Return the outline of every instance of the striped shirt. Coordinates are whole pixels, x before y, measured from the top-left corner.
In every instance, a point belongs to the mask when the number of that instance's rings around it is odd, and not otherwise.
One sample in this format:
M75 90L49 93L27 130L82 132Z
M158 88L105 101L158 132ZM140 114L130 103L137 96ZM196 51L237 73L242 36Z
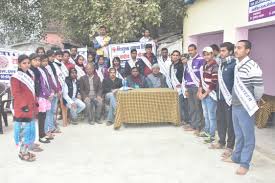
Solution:
M241 61L238 60L238 58L236 64L237 62L236 68L237 66L238 71L237 71L241 79L245 85L255 98L256 101L259 101L263 95L264 91L264 86L262 74L262 71L259 66L256 62L252 60L247 56ZM232 93L232 105L242 105L239 99L238 98L237 94L233 88Z
M214 60L207 62L203 65L203 70L202 79L208 86L210 91L215 90L216 90L217 85L218 81L218 69L219 67L216 61ZM202 82L200 82L200 87L202 87Z

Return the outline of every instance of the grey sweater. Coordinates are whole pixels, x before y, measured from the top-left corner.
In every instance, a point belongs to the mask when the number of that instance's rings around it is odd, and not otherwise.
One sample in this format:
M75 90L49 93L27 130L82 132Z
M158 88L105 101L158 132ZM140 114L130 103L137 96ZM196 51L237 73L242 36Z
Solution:
M264 93L264 86L262 74L262 71L257 63L249 58L250 57L245 57L241 62L237 60L237 64L236 66L238 70L238 73L241 79L245 85L255 98L256 101L259 101L263 95ZM232 93L232 105L235 106L242 105L238 97L238 95L233 88Z

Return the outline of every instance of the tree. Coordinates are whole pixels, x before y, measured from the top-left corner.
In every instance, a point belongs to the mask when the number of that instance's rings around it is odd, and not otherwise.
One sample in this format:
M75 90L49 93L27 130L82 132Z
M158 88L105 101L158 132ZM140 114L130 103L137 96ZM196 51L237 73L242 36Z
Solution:
M13 44L17 42L32 38L34 39L41 36L43 31L43 27L41 19L41 4L40 0L2 0L0 3L0 44L4 45Z

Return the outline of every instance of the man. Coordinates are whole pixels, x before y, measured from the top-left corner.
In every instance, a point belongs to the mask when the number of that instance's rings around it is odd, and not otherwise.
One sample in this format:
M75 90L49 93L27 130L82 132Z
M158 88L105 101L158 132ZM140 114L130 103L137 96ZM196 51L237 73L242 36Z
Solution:
M205 62L205 63L202 68L201 78L200 85L198 91L198 96L199 98L202 102L203 113L205 121L205 126L203 131L200 135L200 137L207 137L204 142L206 143L210 143L214 141L215 139L216 124L217 98L216 89L218 81L218 65L214 59L214 55L213 50L211 47L205 47L203 50L203 55Z
M160 71L166 78L166 82L170 89L171 88L172 88L171 80L169 76L169 69L171 64L172 64L171 60L168 55L168 49L166 48L162 48L161 51L161 56L158 60L158 64L160 67Z
M234 52L234 46L231 42L226 42L220 45L220 52L221 62L219 66L218 77L219 88L217 96L218 96L217 109L217 127L219 139L218 143L211 145L210 149L223 149L226 144L226 149L222 156L222 157L227 158L231 155L234 148L235 138L234 130L233 126L232 117L232 109L231 105L232 99L232 95L231 95L234 82L234 70L236 63L236 61L233 56ZM226 136L227 138L227 144L226 141Z
M74 64L73 65L70 61L71 56L70 58L70 53L68 51L64 51L63 54L63 62L67 69L70 70L75 67Z
M167 88L166 79L164 75L160 72L160 68L158 64L154 64L152 67L152 73L149 75L148 75L146 79L148 84L149 88Z
M137 67L141 75L142 74L143 76L144 72L144 69L145 65L143 61L141 60L143 59L137 58L137 51L136 49L132 49L131 52L131 56L130 60L128 60L125 64L125 75L126 77L130 75L131 75L131 70L133 67Z
M102 87L103 85L103 94L105 97L106 101L110 103L110 107L108 112L107 121L107 126L109 126L113 124L114 122L114 115L116 107L116 101L115 94L118 89L122 87L122 79L116 77L116 72L117 72L115 68L110 68L109 71L109 78L104 79L103 82Z
M77 70L74 68L73 68L69 70L69 75L65 80L65 84L63 87L63 102L70 110L70 112L72 120L72 124L76 125L77 124L77 116L80 112L84 110L86 106L79 98L78 100L79 90L79 84L77 80Z
M252 46L251 42L247 40L240 40L236 45L235 50L236 64L235 69L234 84L232 92L232 113L233 123L235 135L235 148L232 155L231 160L226 159L224 160L240 164L240 166L235 173L239 175L244 175L248 172L253 153L255 146L255 113L259 108L257 104L261 98L264 92L264 87L263 82L262 71L257 63L249 58Z
M188 52L190 56L190 58L186 64L186 68L184 72L184 88L186 89L185 94L186 97L187 95L188 106L190 117L190 124L186 125L185 128L186 131L194 131L195 135L199 135L201 127L203 129L202 109L201 103L197 95L200 82L201 81L200 70L204 63L204 61L202 57L197 53L197 49L196 45L192 44L188 46Z
M212 48L214 53L214 57L217 63L220 64L221 60L220 55L220 48L217 46L219 45L213 44L210 46Z
M126 82L127 82L127 86L134 89L143 88L148 88L148 86L147 81L146 81L144 76L139 73L139 69L137 67L133 67L131 71L131 75L127 77Z
M88 118L88 123L92 125L96 124L94 123L102 124L102 122L100 122L100 118L102 109L102 86L100 80L100 78L96 75L94 75L94 68L93 64L88 64L86 67L86 75L81 77L80 80L80 92L82 100L85 102L86 106L86 115Z
M144 43L146 43L150 41L154 41L153 40L150 36L150 31L149 30L145 30L143 34L143 36L140 40L139 42Z
M181 125L183 125L190 120L189 119L187 104L187 101L183 94L184 94L183 88L181 83L182 83L184 68L184 66L181 61L180 58L181 53L177 50L174 50L172 53L171 59L172 63L169 69L169 76L171 79L171 81L173 89L177 91L179 96L179 103L181 111Z
M99 36L96 37L93 42L94 43L94 47L96 50L96 63L98 60L100 55L102 55L104 56L105 66L106 64L109 68L110 65L108 47L110 43L111 45L111 36L110 38L107 34L107 28L104 26L100 26L99 31Z
M71 57L70 58L73 62L74 60L74 64L78 55L77 52L78 54L77 49L77 47L76 46L72 46L70 50Z
M146 44L145 49L146 52L141 58L145 64L144 71L144 76L147 76L152 73L152 65L153 65L158 62L157 59L157 57L153 54L152 49L152 44Z

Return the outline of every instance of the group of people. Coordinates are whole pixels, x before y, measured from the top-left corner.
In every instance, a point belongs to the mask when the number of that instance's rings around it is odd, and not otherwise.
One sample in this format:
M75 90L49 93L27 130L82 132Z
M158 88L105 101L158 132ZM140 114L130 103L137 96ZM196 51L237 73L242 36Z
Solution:
M258 103L264 92L262 72L257 63L249 58L252 45L248 40L241 40L235 45L229 42L225 42L219 46L212 45L203 49L202 56L198 53L196 45L192 44L188 46L188 54L182 54L176 49L169 55L167 48L161 48L161 54L157 59L152 50L152 45L145 42L149 40L148 32L142 40L146 43L145 52L142 56L138 58L136 49L131 50L130 58L122 68L120 57L116 57L110 62L108 47L112 40L107 34L106 27L101 26L98 34L93 43L97 54L88 53L87 62L83 56L77 54L77 48L73 47L68 51L58 51L54 52L50 50L46 52L43 48L38 48L36 53L29 55L20 55L18 59L18 72L11 77L11 90L14 97L13 107L14 111L14 135L16 144L20 147L19 156L24 161L35 161L35 155L31 152L38 152L42 150L36 142L35 125L37 120L40 143L48 143L54 139L55 133L60 133L56 118L59 105L62 114L63 126L78 123L79 116L84 116L89 124L102 123L102 118L107 114L107 126L112 125L114 121L116 105L116 92L124 86L135 89L140 88L170 88L178 92L181 117L181 124L185 131L193 132L197 136L205 138L204 142L209 144L211 149L226 149L222 155L223 161L238 163L241 167L237 170L237 174L244 174L248 171L255 145L254 125L255 121L254 115L258 108ZM219 140L215 144L215 135L217 129ZM106 111L106 105L110 107Z

